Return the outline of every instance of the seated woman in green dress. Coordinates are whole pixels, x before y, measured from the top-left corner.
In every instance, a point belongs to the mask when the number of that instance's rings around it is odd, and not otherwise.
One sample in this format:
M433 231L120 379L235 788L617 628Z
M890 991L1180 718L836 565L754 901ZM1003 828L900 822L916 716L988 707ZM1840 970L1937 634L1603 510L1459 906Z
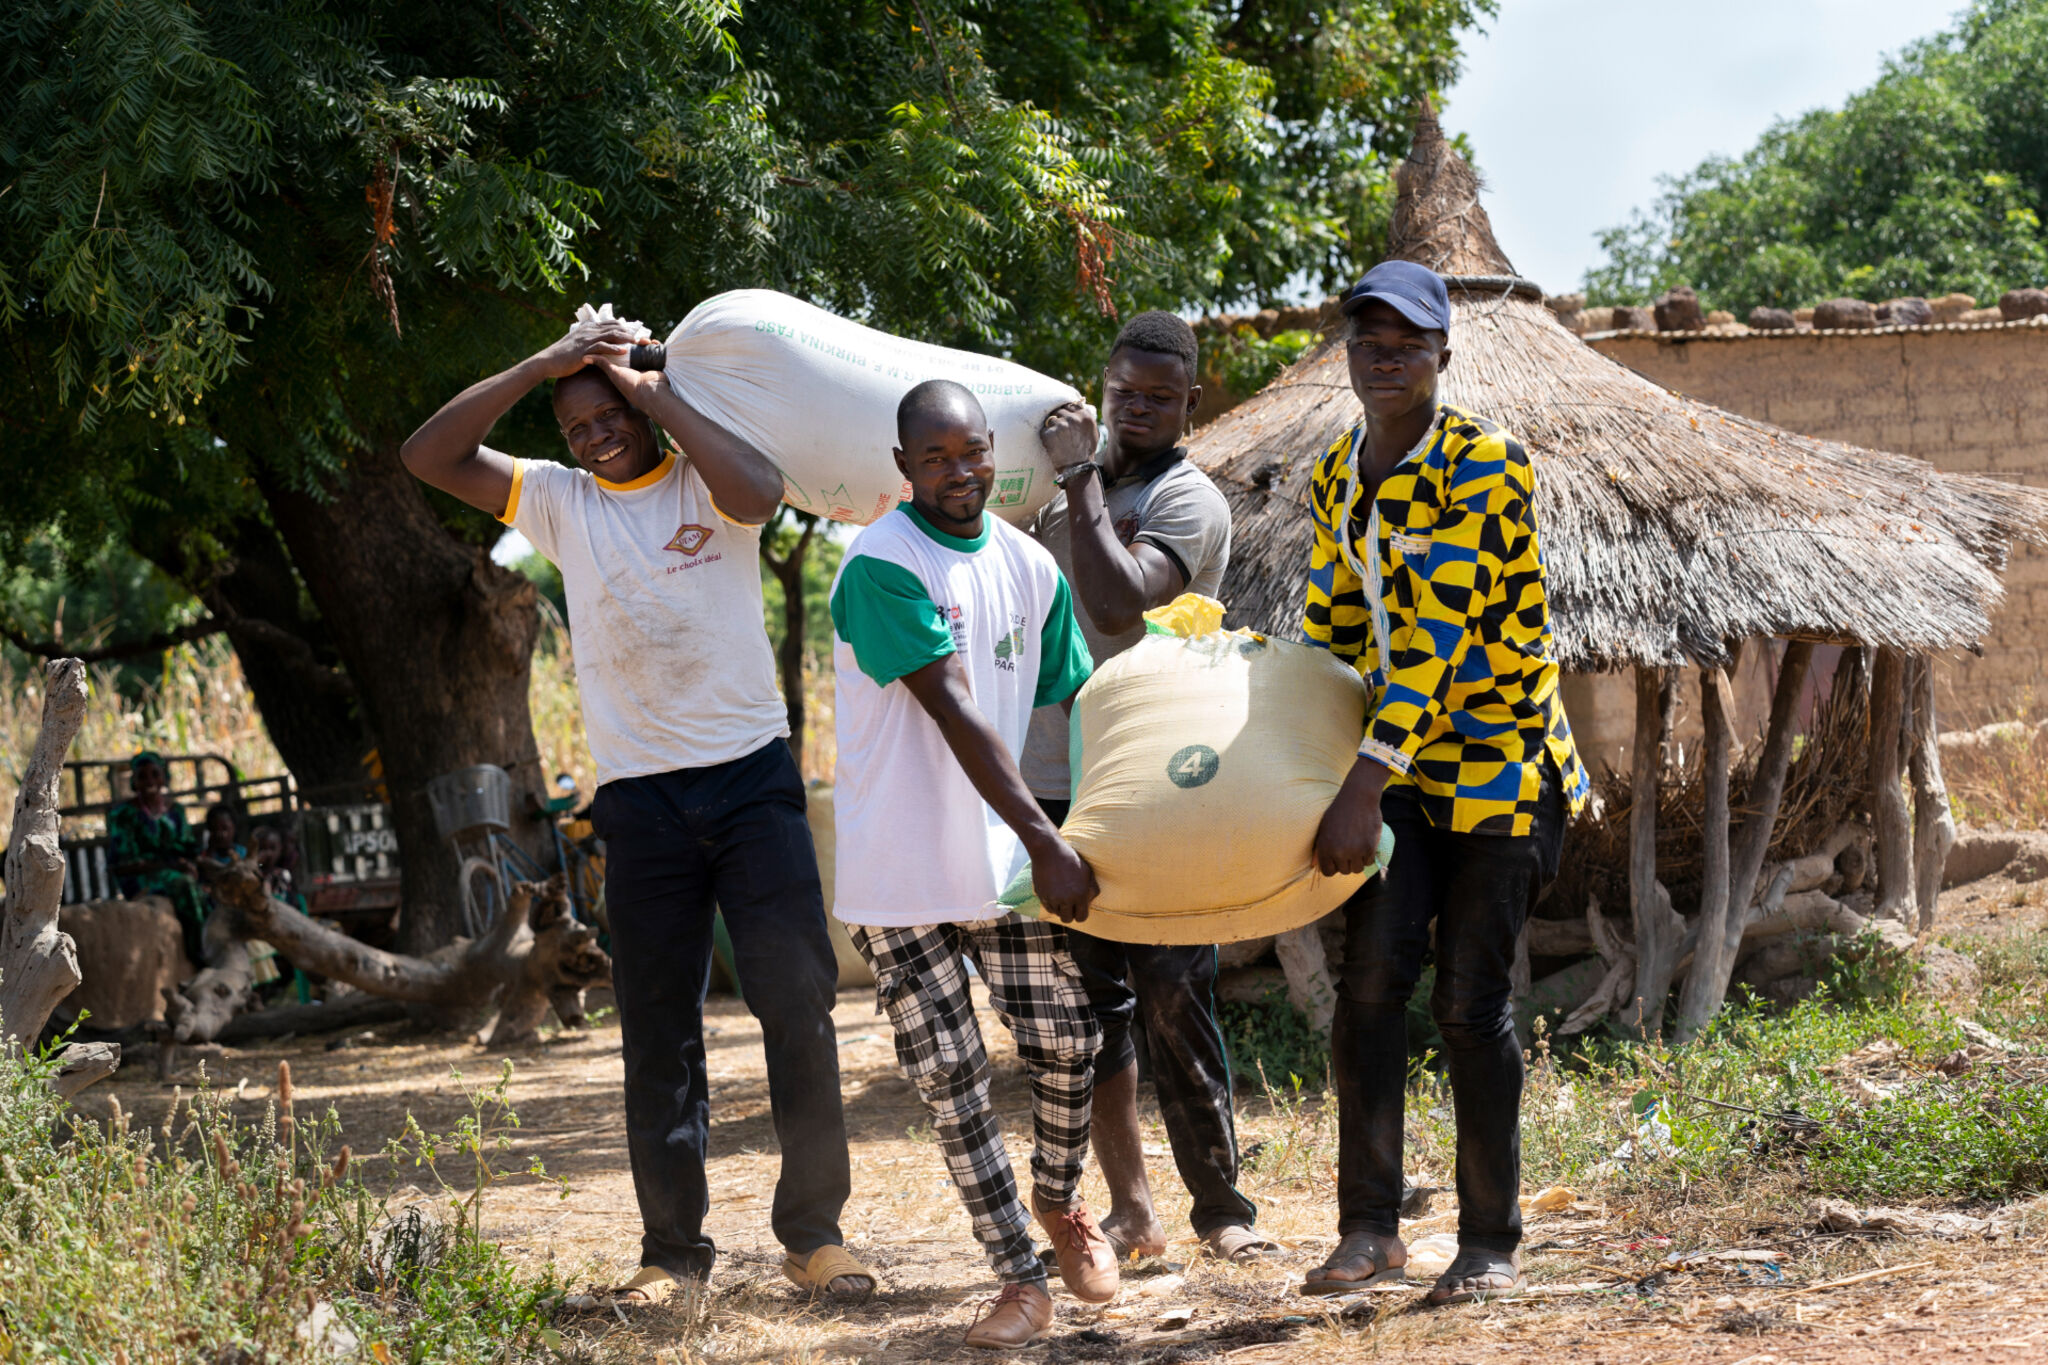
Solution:
M204 965L201 930L207 911L196 881L199 842L182 809L169 798L167 770L159 754L145 749L130 759L132 797L112 807L106 819L114 873L124 899L154 894L170 900L179 922L186 953L195 965Z

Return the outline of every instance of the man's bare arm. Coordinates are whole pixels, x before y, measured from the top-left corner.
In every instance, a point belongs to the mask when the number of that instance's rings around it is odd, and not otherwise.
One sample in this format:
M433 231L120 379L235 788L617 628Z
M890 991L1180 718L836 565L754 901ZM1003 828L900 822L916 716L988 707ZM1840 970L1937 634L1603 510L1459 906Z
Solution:
M901 678L936 725L978 793L1020 838L1032 860L1034 892L1050 914L1064 921L1084 920L1099 888L1085 861L1062 838L1026 787L1015 761L984 714L975 706L966 670L957 654L950 654Z
M495 516L503 513L511 494L514 467L511 458L482 446L494 424L516 403L544 380L561 378L603 358L625 356L636 334L619 323L577 327L561 340L504 371L469 387L442 407L406 440L400 455L408 470L421 480Z
M616 361L602 360L603 367L624 398L676 440L706 484L719 511L734 521L756 526L770 520L782 499L785 486L780 470L751 444L701 414L673 391L660 371L635 371Z
M1144 611L1168 603L1185 590L1187 580L1180 567L1157 547L1142 542L1126 547L1117 538L1106 508L1101 474L1094 472L1065 485L1074 595L1098 631L1107 636L1118 636L1140 625ZM1056 469L1086 461L1096 448L1096 424L1081 404L1069 404L1051 414L1041 436Z

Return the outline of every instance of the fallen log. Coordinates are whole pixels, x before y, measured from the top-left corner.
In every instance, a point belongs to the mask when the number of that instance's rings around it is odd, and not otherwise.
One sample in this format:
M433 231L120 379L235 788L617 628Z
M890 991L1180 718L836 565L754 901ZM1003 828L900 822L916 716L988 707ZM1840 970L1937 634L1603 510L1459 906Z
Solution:
M49 1078L48 1085L61 1098L68 1101L89 1086L115 1073L121 1061L122 1050L119 1044L108 1042L78 1043L69 1043L58 1055L59 1069Z
M452 1022L496 1012L483 1030L482 1041L496 1049L532 1041L557 998L578 998L587 987L610 984L610 961L596 943L596 930L571 918L564 884L559 873L545 884L521 883L509 895L506 911L483 937L439 951L433 958L415 958L376 949L323 926L288 905L266 896L254 864L242 861L219 873L213 888L238 938L262 938L300 968L345 982L371 994L406 1003L439 1022Z
M395 999L358 992L332 1001L278 1006L237 1015L222 1028L217 1041L230 1044L253 1039L281 1037L288 1034L308 1035L396 1022L408 1017L405 1005Z

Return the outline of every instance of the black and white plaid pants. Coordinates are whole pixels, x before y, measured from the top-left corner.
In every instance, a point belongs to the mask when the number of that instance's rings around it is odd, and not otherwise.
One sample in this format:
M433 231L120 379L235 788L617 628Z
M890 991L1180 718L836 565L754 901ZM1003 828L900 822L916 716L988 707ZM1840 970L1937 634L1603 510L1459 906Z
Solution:
M1094 1057L1100 1046L1100 1032L1060 925L1009 914L992 920L899 927L849 926L851 939L875 971L879 1007L893 1022L897 1057L931 1113L935 1138L999 1280L1006 1283L1041 1281L1047 1274L1029 1236L1030 1215L1021 1202L990 1095L988 1057L973 1008L964 957L987 983L992 1006L1012 1033L1031 1084L1035 1141L1031 1164L1035 1191L1041 1203L1064 1204L1075 1198L1088 1143Z

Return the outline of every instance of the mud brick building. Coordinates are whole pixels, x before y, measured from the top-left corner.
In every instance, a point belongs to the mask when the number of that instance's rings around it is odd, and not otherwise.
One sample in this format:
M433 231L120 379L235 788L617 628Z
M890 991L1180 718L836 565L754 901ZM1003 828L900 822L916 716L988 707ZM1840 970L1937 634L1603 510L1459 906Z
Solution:
M1976 474L2048 489L2048 317L2015 322L1725 335L1638 331L1593 334L1587 344L1675 392L1802 434L1926 459L1943 473ZM1938 693L1947 729L2048 706L2048 552L2023 544L2016 547L2004 576L2005 600L1993 613L1980 656L1951 651L1938 658Z

